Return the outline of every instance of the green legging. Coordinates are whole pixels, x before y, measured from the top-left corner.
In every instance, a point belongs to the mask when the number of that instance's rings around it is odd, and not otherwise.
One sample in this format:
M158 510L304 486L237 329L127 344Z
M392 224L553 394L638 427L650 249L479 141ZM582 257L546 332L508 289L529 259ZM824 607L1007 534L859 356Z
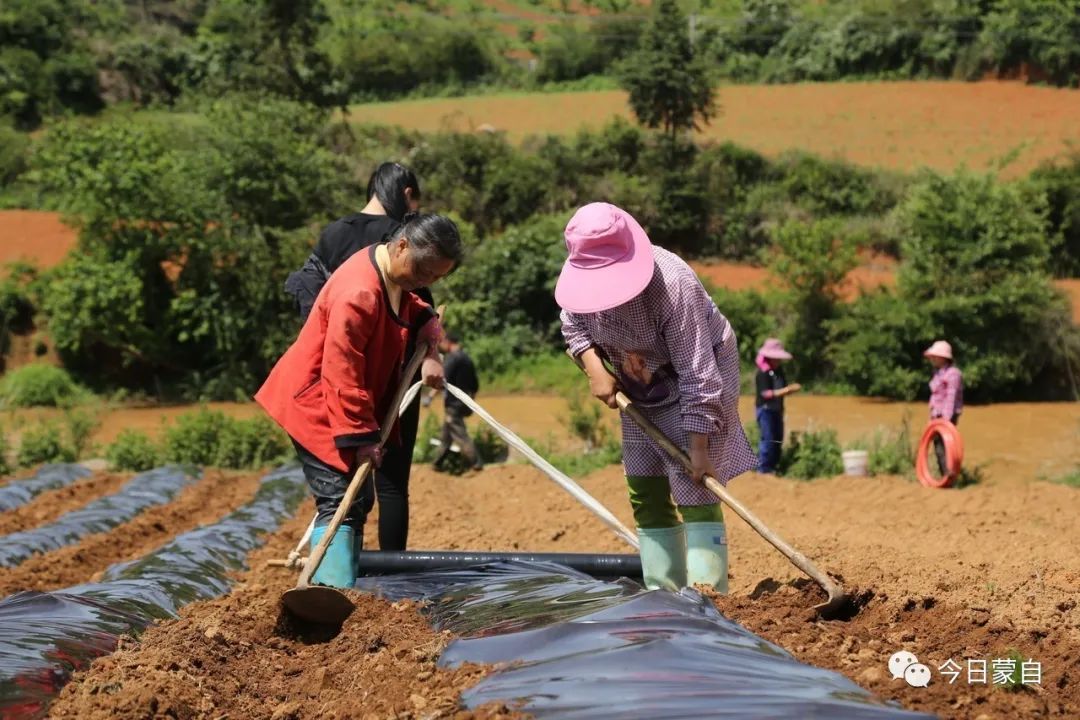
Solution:
M672 528L683 522L724 522L720 503L692 506L676 506L671 495L668 479L662 476L627 476L629 497L636 524L640 528Z

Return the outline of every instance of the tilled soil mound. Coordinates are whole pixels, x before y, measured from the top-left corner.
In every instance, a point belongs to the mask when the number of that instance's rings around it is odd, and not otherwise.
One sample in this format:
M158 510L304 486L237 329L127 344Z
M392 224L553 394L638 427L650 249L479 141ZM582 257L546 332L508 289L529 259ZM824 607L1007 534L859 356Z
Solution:
M0 513L0 535L23 531L53 522L63 514L82 507L94 499L114 493L131 478L131 474L119 474L101 473L80 479L68 486L43 492L22 506Z
M132 519L108 532L89 535L76 544L32 557L14 568L0 568L0 597L24 590L49 591L88 581L114 563L137 558L156 548L178 534L217 520L251 499L259 486L260 476L256 474L242 475L209 469L200 480L182 490L172 502L149 508Z
M187 606L178 620L156 626L112 655L99 660L67 686L51 710L49 716L90 720L165 718L271 718L275 720L310 718L361 718L367 720L394 718L515 718L523 716L504 707L492 707L473 712L457 710L459 693L479 680L487 670L472 666L453 671L436 670L435 661L450 636L434 632L411 602L392 603L357 593L350 593L358 608L334 636L296 625L280 612L279 596L296 582L294 572L264 566L267 559L286 556L310 519L311 505L306 503L303 511L249 558L252 569L242 574L240 584L226 597Z
M892 598L869 591L854 591L858 613L848 620L821 621L808 608L824 600L824 594L810 582L801 580L781 585L770 579L749 595L712 596L717 608L727 617L785 647L800 661L840 672L883 699L896 700L909 709L933 713L943 718L967 718L978 720L993 718L1080 718L1080 647L1061 627L1049 627L1045 631L1021 630L1010 623L991 622L987 610L937 602L933 596ZM1041 686L1029 685L1006 691L1003 684L968 684L965 659L1001 659L1020 647L1042 664ZM918 659L935 673L930 687L911 687L902 679L892 679L887 662L894 652L916 646ZM937 671L950 657L963 667L963 673L952 683Z

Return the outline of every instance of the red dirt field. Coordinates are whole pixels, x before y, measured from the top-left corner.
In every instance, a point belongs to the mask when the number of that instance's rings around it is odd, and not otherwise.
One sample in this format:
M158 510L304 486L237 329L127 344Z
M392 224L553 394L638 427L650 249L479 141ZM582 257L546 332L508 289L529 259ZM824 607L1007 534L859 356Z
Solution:
M962 424L969 462L984 465L985 481L959 490L930 490L902 477L834 478L808 482L750 475L732 481L731 490L778 533L840 579L855 599L855 611L838 620L821 621L807 610L820 598L791 565L729 512L731 595L714 599L724 613L803 660L842 673L879 696L950 719L1069 718L1080 716L1080 554L1080 526L1074 521L1080 490L1040 479L1080 466L1080 419L1073 406L1061 403L969 407ZM441 672L433 664L449 637L432 632L412 605L357 596L358 609L338 636L321 639L280 619L277 597L296 580L292 572L264 567L265 559L286 556L313 512L310 501L250 558L251 567L229 597L188 606L179 620L163 623L77 676L51 711L51 717L105 718L512 717L502 706L472 713L457 710L457 695L487 671L483 667ZM629 548L540 472L523 465L504 465L456 478L417 465L412 482L411 548L623 552ZM843 443L914 413L918 426L923 406L854 399L795 396L787 409L791 428L824 425L837 428ZM951 684L936 670L945 662L1003 658L1013 651L1042 664L1041 684L1010 693L992 685ZM205 484L201 509L184 518L144 514L142 528L162 525L148 535L118 529L107 536L126 555L143 551L184 528L222 514L250 491L238 487L218 500L210 488L222 478ZM566 406L560 398L480 397L482 403L525 435L554 427ZM632 522L621 467L611 466L579 481L628 525ZM913 689L889 678L887 658L900 648L914 653L936 673L929 688ZM100 563L93 562L64 579L88 578ZM366 527L369 547L376 546L374 517Z
M57 213L44 211L22 210L0 210L0 265L14 261L29 261L43 268L51 267L59 263L75 245L78 233L72 228L64 224Z
M1080 137L1080 91L1039 87L1013 81L970 82L868 82L722 86L718 95L721 113L700 136L711 140L731 141L771 156L797 148L829 158L841 158L860 165L912 172L924 166L949 173L964 165L975 170L991 169L1006 154L1018 149L1018 157L1002 172L1005 177L1022 177L1043 161L1067 154ZM350 120L396 125L426 131L449 129L469 131L488 123L517 141L531 134L562 134L600 125L617 116L630 116L623 91L596 91L482 96L415 100L357 105L350 109Z

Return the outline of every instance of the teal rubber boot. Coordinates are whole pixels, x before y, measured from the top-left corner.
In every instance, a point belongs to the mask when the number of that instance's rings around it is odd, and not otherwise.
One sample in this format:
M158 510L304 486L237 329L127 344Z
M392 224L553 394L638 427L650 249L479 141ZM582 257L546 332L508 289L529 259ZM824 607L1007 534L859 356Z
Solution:
M700 584L708 586L723 594L728 593L728 553L725 524L720 522L689 522L685 524L687 541L687 578L690 585Z
M687 553L686 536L683 524L668 528L638 528L638 535L644 582L647 589L665 589L676 591L687 585L687 572L686 563Z
M354 528L342 524L338 529L328 546L321 562L311 578L311 583L338 588L352 588L356 580L356 573L354 545ZM312 553L326 532L326 526L318 526L313 529L310 541Z

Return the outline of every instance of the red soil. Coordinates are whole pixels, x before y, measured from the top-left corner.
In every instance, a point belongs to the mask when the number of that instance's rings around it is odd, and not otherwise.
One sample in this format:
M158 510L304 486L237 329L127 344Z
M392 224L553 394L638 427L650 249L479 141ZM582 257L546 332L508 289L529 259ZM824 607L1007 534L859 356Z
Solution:
M58 213L44 211L22 210L0 210L0 264L16 261L29 261L43 268L51 267L59 263L76 244L77 231L62 222Z

